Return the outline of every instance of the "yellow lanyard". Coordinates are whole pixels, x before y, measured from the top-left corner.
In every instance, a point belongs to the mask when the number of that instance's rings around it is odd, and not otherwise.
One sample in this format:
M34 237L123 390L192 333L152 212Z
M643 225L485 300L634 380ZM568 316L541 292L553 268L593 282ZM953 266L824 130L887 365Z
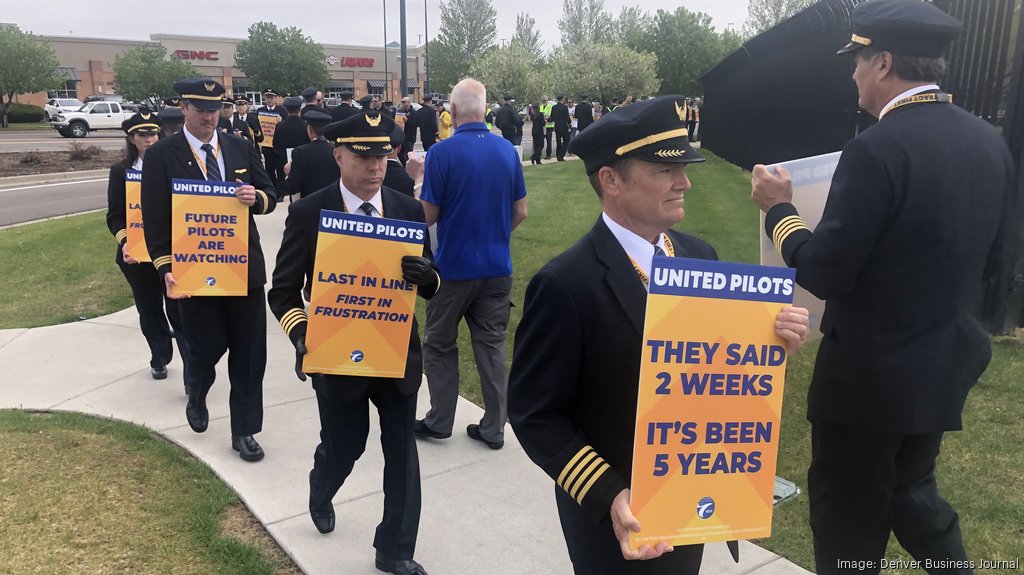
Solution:
M202 172L204 176L204 179L208 179L208 174L206 168L205 161L200 160L199 156L189 143L190 150ZM218 158L219 150L219 139L216 146L215 144L213 151L215 162Z
M645 288L649 288L649 279L647 275L640 267L632 257L629 258L640 279L644 283ZM669 237L665 234L664 238L665 242L665 252L668 257L674 257L674 247Z
M923 93L907 97L895 102L883 111L883 116L898 108L913 104L926 103L947 103L951 101L950 96L944 93L940 94L932 93Z

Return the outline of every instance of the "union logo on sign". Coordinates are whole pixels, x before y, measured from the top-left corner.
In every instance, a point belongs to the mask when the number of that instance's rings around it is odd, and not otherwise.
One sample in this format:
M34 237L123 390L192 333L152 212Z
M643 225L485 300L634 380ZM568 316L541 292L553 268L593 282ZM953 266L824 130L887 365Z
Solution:
M324 59L325 63L331 66L335 66L339 63L339 59L335 56L331 55L332 56L329 56Z
M364 358L364 353L360 350L353 350L350 355L352 361L356 363L361 362Z

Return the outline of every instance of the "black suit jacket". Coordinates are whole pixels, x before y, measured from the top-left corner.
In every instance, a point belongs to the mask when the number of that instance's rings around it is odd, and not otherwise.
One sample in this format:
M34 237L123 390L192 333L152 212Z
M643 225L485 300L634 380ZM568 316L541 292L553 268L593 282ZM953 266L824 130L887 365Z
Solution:
M239 131L241 136L256 145L263 141L263 134L258 119L254 113L248 113L243 121L237 113L232 116L232 125L234 129Z
M499 109L495 118L495 125L502 133L503 137L510 139L517 134L517 130L521 129L523 122L514 107L510 104L503 104Z
M305 198L290 205L284 233L273 275L273 285L268 294L269 306L294 343L300 335L305 335L307 322L302 295L303 286L313 277L313 273L321 210L344 211L339 183L335 182ZM312 375L314 388L328 399L336 401L353 401L365 396L369 386L392 386L405 396L416 393L422 381L422 355L417 323L414 317L411 331L405 377L397 379L326 375ZM425 221L422 205L417 201L386 187L381 188L382 211L386 218L420 222ZM432 298L437 288L419 287L418 294L425 299ZM423 255L432 260L429 242L425 242Z
M108 179L107 201L108 205L106 217L107 227L111 234L115 236L119 249L126 241L127 234L126 209L126 171L120 161L110 167Z
M273 146L274 149L280 159L280 165L283 166L286 162L286 149L291 148L295 148L310 143L310 139L306 127L305 122L297 116L289 116L276 125Z
M421 142L425 145L429 146L436 142L438 130L437 115L435 110L428 106L424 106L414 112L414 120L416 125L420 131Z
M596 481L580 497L582 510L596 523L606 519L614 496L629 485L647 291L628 256L601 218L592 229L572 247L543 267L531 280L526 292L524 313L517 330L508 393L508 416L519 440L529 457L557 482L578 454L593 451L610 466L594 465ZM701 239L669 230L676 257L718 259L714 249Z
M804 226L791 203L774 206L766 220L766 229L790 266L797 269L797 282L827 303L821 326L823 334L808 398L808 416L882 433L922 434L961 428L961 411L968 392L990 361L990 340L978 321L985 264L996 239L1005 199L1011 197L1013 162L1001 137L989 125L952 104L934 103L898 107L846 145L836 170L821 221L813 234Z
M559 133L569 133L571 126L571 119L568 107L563 103L555 103L552 107L549 119L549 122L553 122L555 131Z
M593 107L591 103L587 102L578 102L575 107L575 116L577 120L577 129L581 131L591 124L593 123Z
M291 167L286 181L288 194L293 196L297 194L299 198L306 197L339 179L340 173L338 165L334 157L332 145L322 138L295 148L292 152Z
M340 121L360 112L361 110L356 108L350 104L342 103L332 108L330 114L335 122Z
M161 277L171 271L171 209L172 203L171 184L173 178L204 180L204 175L196 160L182 131L157 142L146 152L141 192L144 231L148 251ZM249 208L248 269L248 286L250 290L266 283L265 263L253 214L266 214L272 212L276 205L277 194L265 169L258 151L246 139L219 132L218 140L225 167L225 181L240 180L255 187L257 191L256 203Z
M412 198L416 197L415 196L414 190L415 184L414 180L408 174L404 166L396 159L389 159L387 162L387 167L383 183L384 186L395 190Z

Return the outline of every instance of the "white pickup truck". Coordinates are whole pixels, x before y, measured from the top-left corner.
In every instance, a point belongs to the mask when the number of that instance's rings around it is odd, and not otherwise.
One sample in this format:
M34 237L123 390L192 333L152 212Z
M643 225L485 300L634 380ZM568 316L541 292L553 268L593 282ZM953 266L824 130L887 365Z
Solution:
M85 137L90 131L103 130L120 130L122 122L132 116L134 112L124 107L120 102L96 101L85 104L81 109L71 112L62 112L51 117L51 127L59 132L62 136L80 138Z

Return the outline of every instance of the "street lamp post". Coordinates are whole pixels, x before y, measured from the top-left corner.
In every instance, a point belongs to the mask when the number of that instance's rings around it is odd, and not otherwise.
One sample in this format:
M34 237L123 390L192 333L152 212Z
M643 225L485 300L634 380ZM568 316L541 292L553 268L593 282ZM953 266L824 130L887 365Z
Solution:
M404 98L408 93L407 60L406 23L406 4L405 0L400 0L400 58L401 62L400 85L401 97Z
M423 95L425 96L430 94L429 81L429 35L427 23L427 0L424 0L424 36L426 40L426 44L424 46L424 66L425 76L423 88Z

